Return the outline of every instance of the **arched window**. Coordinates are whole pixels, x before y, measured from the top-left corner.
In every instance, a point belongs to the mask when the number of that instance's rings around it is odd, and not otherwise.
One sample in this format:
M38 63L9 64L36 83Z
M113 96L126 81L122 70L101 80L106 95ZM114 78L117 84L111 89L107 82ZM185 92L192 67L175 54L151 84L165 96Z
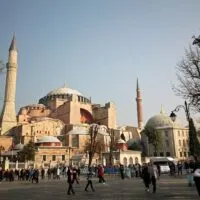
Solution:
M181 146L181 140L179 140L179 146Z
M135 164L138 163L138 157L135 157Z

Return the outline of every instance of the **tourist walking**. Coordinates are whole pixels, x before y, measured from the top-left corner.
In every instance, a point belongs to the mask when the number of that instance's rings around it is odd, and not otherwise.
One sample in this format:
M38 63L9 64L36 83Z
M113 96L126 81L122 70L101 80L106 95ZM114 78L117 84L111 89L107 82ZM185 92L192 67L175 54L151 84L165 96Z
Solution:
M33 173L32 182L33 183L35 181L37 185L39 182L39 170L37 169L35 169Z
M142 169L142 177L144 182L145 188L146 191L149 192L150 176L148 169L148 165L145 163L144 162Z
M56 179L57 177L57 180L60 180L60 175L61 171L59 167L58 166L57 170L56 174L57 173Z
M124 179L124 167L121 163L119 169L120 172L121 178L123 181Z
M70 195L72 194L70 193L75 194L75 192L73 188L73 171L71 166L69 166L67 173L68 180L67 178L68 182L68 193L67 191L68 195Z
M181 162L180 160L177 164L178 173L178 177L180 175L182 175L182 167L183 167Z
M73 169L73 182L77 181L76 182L78 185L79 183L78 178L78 174L77 169L75 166Z
M150 182L152 183L153 187L153 193L156 193L156 184L158 176L158 171L156 166L151 162L150 162L148 167L148 171L150 178Z
M87 190L89 186L89 184L91 188L94 193L95 190L93 186L92 179L92 178L94 174L93 173L91 167L89 167L87 177L87 184L85 188L85 191L89 191Z
M104 185L105 184L104 175L104 169L102 165L99 165L98 172L99 183L102 183L102 181Z

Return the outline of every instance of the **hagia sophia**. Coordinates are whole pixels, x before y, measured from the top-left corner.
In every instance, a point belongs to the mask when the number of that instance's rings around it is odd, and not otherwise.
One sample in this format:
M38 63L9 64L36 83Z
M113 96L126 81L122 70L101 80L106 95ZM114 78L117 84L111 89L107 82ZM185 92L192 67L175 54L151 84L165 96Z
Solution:
M45 166L54 165L60 163L64 163L69 164L70 161L82 163L87 163L88 156L85 148L89 138L88 130L91 124L97 124L101 127L107 127L107 130L99 128L98 140L104 143L104 148L102 152L105 158L95 157L94 163L102 163L106 164L108 159L106 155L109 151L109 147L110 139L107 131L112 129L118 141L118 146L123 151L116 152L115 161L119 163L130 164L137 162L141 162L141 151L129 151L126 144L133 142L140 142L144 138L143 142L146 146L147 152L149 156L154 156L153 148L148 143L147 139L141 136L141 132L143 128L143 121L142 98L141 92L137 79L136 92L136 97L138 126L125 126L117 127L116 121L116 105L112 102L108 102L103 105L97 103L93 103L90 98L86 97L80 92L65 85L61 87L52 90L38 100L38 103L22 106L16 115L15 100L18 63L18 52L14 35L9 50L5 90L4 103L0 119L0 145L3 150L0 154L5 157L10 155L9 152L15 155L30 141L34 142L37 147L35 157L35 161L38 166L44 165ZM180 159L184 159L188 157L188 129L174 122L162 111L159 114L152 117L147 121L147 125L152 125L161 131L163 144L158 156L171 156ZM122 142L121 135L123 133L125 139Z

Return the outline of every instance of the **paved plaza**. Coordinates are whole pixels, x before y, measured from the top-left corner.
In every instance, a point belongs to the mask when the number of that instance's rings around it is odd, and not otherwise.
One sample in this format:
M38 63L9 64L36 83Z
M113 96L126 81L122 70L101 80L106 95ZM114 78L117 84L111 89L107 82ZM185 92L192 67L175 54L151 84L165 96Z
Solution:
M166 199L188 199L192 200L199 199L195 187L191 187L187 186L187 181L183 178L172 178L165 175L161 177L158 183L158 189L156 194L148 193L144 191L144 187L143 183L141 179L128 179L122 180L118 177L112 178L107 177L107 181L105 185L97 183L97 180L93 180L96 191L94 192L85 192L84 187L86 183L84 178L82 178L79 185L75 184L74 183L75 195L67 195L67 181L64 179L60 180L47 180L41 181L38 185L27 182L18 182L8 183L4 182L0 184L0 199L3 200L63 200L68 199L93 200L97 199L102 200L128 200L151 199L157 199L161 200Z

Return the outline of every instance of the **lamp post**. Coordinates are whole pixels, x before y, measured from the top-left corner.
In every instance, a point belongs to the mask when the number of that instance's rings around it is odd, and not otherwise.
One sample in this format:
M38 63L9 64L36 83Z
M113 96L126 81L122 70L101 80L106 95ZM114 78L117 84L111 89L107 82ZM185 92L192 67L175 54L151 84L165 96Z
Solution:
M173 122L175 122L177 115L176 116L175 112L178 112L181 108L184 109L186 116L187 121L189 122L190 118L189 106L185 100L184 105L179 105L171 112L170 117L171 118Z
M170 116L173 121L175 121L176 117L176 114L173 112L177 112L182 108L184 109L189 126L189 147L190 155L194 157L199 156L200 152L200 146L199 141L197 137L196 129L192 118L190 117L189 106L185 100L185 105L179 105L171 112Z
M69 167L72 163L71 162L71 150L74 149L70 146L68 146L68 150L69 160Z

